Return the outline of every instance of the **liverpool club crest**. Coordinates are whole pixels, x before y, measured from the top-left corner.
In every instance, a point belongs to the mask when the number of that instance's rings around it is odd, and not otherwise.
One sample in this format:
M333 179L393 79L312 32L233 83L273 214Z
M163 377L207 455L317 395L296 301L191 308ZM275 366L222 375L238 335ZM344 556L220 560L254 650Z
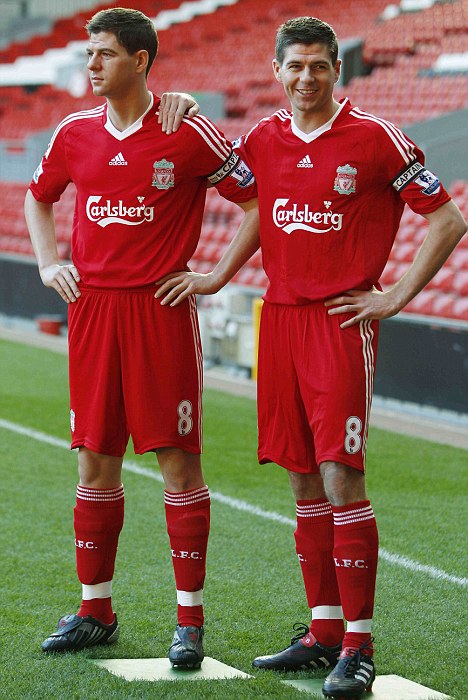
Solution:
M342 194L348 195L356 192L356 181L357 169L347 164L346 165L337 167L335 182L334 180L334 190Z
M173 171L174 167L174 163L170 162L165 159L154 162L153 166L154 170L152 180L152 186L165 190L174 186L174 175Z

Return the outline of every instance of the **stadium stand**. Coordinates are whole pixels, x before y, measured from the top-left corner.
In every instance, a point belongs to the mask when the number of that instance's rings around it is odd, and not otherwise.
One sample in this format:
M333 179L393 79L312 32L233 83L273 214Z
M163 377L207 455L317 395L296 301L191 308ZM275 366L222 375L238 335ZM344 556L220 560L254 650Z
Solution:
M416 13L405 13L386 21L378 21L387 6L386 0L369 0L363 13L361 3L344 0L338 5L327 0L314 4L313 11L325 17L335 28L341 39L358 36L363 39L363 58L371 75L355 77L345 88L338 88L338 96L346 93L355 104L401 125L405 125L468 106L468 71L439 73L435 69L437 60L443 56L468 53L468 0L457 0L440 4ZM288 17L311 12L310 2L289 0L273 3L267 0L239 0L233 4L219 7L216 12L196 16L182 25L174 24L160 31L161 39L157 73L150 77L150 88L159 90L220 91L226 95L227 120L221 124L228 136L233 137L244 131L266 114L285 105L281 87L271 81L272 37L278 24ZM73 98L67 91L45 86L34 92L34 101L19 87L9 93L9 109L0 113L0 131L8 138L22 138L33 128L52 128L64 114L82 109L83 99ZM48 34L35 37L27 42L14 42L0 52L0 66L25 56L41 55L83 40L83 27L91 12L82 11L73 16L57 20ZM152 16L159 12L156 18L174 10L180 4L175 0L131 2L126 5L137 7ZM88 107L93 97L89 91L85 100Z
M337 4L327 0L318 0L313 5L305 0L283 0L273 3L269 0L219 0L216 11L185 16L183 26L177 23L182 6L178 0L129 0L125 5L138 8L168 27L160 30L161 48L149 85L154 90L218 91L224 93L226 117L217 121L230 139L248 130L256 121L286 104L281 87L272 80L271 69L272 38L277 26L288 17L313 13L326 18L335 28L340 38L362 37L366 74L354 77L347 86L337 88L337 97L348 95L353 103L401 125L407 125L468 107L468 72L458 60L455 70L439 70L445 56L468 55L468 0L439 3L418 12L406 13L384 20L388 0L367 0L364 13L362 3L349 0ZM32 134L49 132L68 113L92 106L95 99L90 91L78 98L50 83L36 85L11 85L0 87L0 147L8 154L22 154ZM468 240L464 240L425 291L406 307L406 312L468 320ZM224 252L241 218L240 210L209 190L200 244L192 261L193 268L203 272L208 271ZM83 27L92 12L88 10L54 20L49 32L24 41L14 41L0 51L0 65L12 65L20 57L48 56L47 52L70 46L70 42L83 42ZM0 206L0 252L31 256L32 251L22 214L25 183L17 181L4 186ZM388 265L381 278L384 287L394 283L408 267L425 233L425 222L406 208ZM56 208L59 251L62 259L69 259L74 193L70 187ZM262 290L267 283L258 252L236 276L234 282ZM450 192L468 218L468 181L459 180L451 184ZM109 6L106 2L96 6L93 11Z

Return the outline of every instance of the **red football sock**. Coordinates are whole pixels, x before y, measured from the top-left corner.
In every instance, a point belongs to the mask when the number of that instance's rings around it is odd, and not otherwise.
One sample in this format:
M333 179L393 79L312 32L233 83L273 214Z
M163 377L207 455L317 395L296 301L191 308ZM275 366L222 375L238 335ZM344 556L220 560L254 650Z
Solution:
M332 506L334 521L334 555L336 571L344 615L347 622L347 629L342 647L358 648L369 641L370 645L364 652L371 655L373 651L371 641L371 625L373 614L378 556L378 534L376 521L369 500L337 507Z
M326 646L334 646L341 643L344 633L344 624L333 556L333 517L330 503L325 499L299 500L296 504L297 528L295 532L296 550L300 562L308 604L312 611L312 621L310 630L317 641Z
M77 614L82 617L89 615L105 624L111 624L114 618L114 613L112 607L112 599L110 595L103 598L91 598L87 600L82 600L81 606Z
M81 616L91 615L105 624L111 624L114 616L112 608L111 589L119 536L123 525L124 513L124 491L122 486L112 489L95 489L78 485L74 515L76 559L78 577L83 586L83 598L81 607L77 614Z
M203 589L206 570L206 556L210 524L210 498L208 488L204 486L200 488L178 493L171 493L166 490L164 494L167 528L172 553L178 604L178 624L183 626L192 625L199 627L204 623L203 602Z

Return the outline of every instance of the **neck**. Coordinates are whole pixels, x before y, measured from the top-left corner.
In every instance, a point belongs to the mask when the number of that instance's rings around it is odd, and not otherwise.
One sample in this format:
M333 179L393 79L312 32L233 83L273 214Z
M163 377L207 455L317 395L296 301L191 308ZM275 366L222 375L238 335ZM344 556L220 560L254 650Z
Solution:
M151 95L145 86L145 89L141 91L130 99L127 97L123 99L114 99L108 98L108 116L115 128L120 131L124 131L141 117L149 107L151 100Z
M319 112L310 112L310 113L293 109L293 115L294 121L299 130L306 134L308 134L318 129L329 121L339 109L340 105L338 102L333 99L330 104L329 108Z

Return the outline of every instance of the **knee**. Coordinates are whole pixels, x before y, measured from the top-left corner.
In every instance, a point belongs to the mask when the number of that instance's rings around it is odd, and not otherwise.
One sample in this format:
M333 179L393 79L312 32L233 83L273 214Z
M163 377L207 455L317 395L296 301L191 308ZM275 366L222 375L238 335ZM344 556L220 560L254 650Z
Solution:
M90 488L101 488L106 489L120 487L123 458L96 453L86 448L80 448L78 455L78 468L80 483L83 486Z
M165 489L172 493L179 493L202 487L205 485L203 479L194 478L194 475L187 473L167 473L166 470L163 474Z
M326 496L332 505L337 506L341 506L361 501L367 499L364 473L359 470L340 463L332 462L325 462L320 465L320 471L322 476Z
M205 486L201 465L200 455L189 453L179 449L173 448L163 448L157 450L157 456L159 464L163 477L166 490L175 493L181 492Z
M325 497L324 487L322 478L320 475L312 474L305 474L289 471L288 473L292 490L294 494L296 501L301 500L313 500Z

